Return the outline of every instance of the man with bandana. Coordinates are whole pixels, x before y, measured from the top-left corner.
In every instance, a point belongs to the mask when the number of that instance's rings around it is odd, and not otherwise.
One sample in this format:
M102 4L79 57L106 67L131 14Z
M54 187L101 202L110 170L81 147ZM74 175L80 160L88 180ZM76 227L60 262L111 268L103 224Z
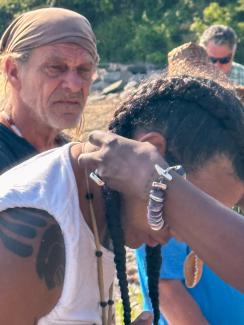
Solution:
M3 171L36 154L60 146L66 142L61 131L78 125L87 99L94 72L99 59L96 47L96 40L89 22L85 17L75 12L60 8L44 8L24 13L14 20L2 36L0 43L0 52L7 89L0 122L0 170ZM104 300L96 301L97 297L105 299L108 295L109 284L113 282L113 253L109 250L103 253L104 273L97 282L96 263L91 268L96 278L83 276L82 265L89 269L89 262L98 259L93 234L84 220L80 208L76 211L69 209L69 219L63 206L75 199L72 193L76 185L72 172L68 177L72 184L70 188L66 179L61 176L63 168L56 166L55 170L59 175L57 179L54 175L46 181L38 176L36 171L45 172L46 162L33 168L34 173L44 186L39 193L36 187L31 194L31 204L35 204L41 198L46 183L57 188L58 195L53 201L49 194L46 201L50 206L49 213L57 205L65 221L61 231L58 225L48 213L40 216L36 210L25 211L21 218L19 214L12 215L15 221L0 218L0 242L9 249L0 254L11 278L17 281L3 281L1 289L3 299L0 299L0 324L18 325L97 324L113 324L113 309L107 308L108 303L104 306ZM137 325L149 325L152 321L152 314L144 312L132 324ZM43 235L39 245L29 246L27 241ZM22 207L25 196L23 190L18 198L23 202L13 202L14 206ZM6 190L10 180L5 172L8 181L1 181L1 189ZM59 160L61 164L69 164L69 155L63 160ZM51 226L45 234L41 234L51 220ZM26 276L34 264L35 272L30 276ZM24 176L17 165L17 178ZM19 287L17 283L23 284L27 292ZM62 190L66 190L67 196L62 197ZM39 250L38 257L32 254ZM32 285L37 279L38 286ZM9 250L15 254L8 255ZM15 267L11 267L11 259ZM9 309L13 306L13 314ZM20 238L28 239L22 242ZM2 269L2 275L7 273ZM22 304L19 298L23 296ZM61 253L65 247L65 254Z
M90 24L85 17L75 12L60 8L44 8L25 13L21 15L11 23L2 36L0 43L0 59L2 63L2 73L5 80L5 92L1 104L2 112L0 116L0 172L5 170L33 155L46 150L62 145L68 141L60 131L77 126L80 122L83 109L86 102L95 69L99 59L96 46L96 40Z

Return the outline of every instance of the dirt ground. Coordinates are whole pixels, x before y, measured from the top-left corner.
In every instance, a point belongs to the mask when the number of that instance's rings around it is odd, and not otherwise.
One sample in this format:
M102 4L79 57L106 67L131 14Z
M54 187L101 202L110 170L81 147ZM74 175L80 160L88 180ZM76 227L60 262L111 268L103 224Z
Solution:
M74 138L78 140L83 140L83 141L87 139L88 134L94 130L106 130L110 120L111 120L114 112L119 102L119 97L115 95L111 98L94 101L92 98L88 100L83 117L83 122L80 128L75 130L72 130L71 133Z

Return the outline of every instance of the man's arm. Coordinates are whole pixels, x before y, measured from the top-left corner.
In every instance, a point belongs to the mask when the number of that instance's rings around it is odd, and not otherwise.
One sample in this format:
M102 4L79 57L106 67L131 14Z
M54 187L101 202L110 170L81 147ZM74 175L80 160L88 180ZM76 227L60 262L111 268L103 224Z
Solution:
M162 280L161 278L159 285L160 306L160 310L164 317L167 321L169 325L207 325L209 324L203 315L199 307L195 301L187 291L179 280Z
M33 209L19 208L15 208L0 212L0 266L1 264L0 279L1 286L0 295L0 324L23 325L32 325L36 324L39 318L47 314L56 304L61 294L64 276L65 258L63 237L59 227L53 218L44 211Z

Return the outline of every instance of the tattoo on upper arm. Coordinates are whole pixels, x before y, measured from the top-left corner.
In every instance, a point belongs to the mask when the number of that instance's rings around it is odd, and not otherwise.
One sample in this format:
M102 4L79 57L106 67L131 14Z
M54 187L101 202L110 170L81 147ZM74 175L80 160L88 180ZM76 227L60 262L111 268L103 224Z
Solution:
M32 255L34 250L32 241L38 234L41 229L45 229L38 250L36 261L36 271L39 277L44 280L48 290L63 284L65 269L65 247L62 232L59 226L49 222L52 221L52 216L45 211L31 208L13 208L0 212L0 238L7 249L13 253L20 257L28 257Z
M36 264L38 276L42 279L44 279L46 284L49 289L59 286L63 283L65 270L65 250L63 237L59 225L52 225L44 234L41 243L39 251L37 258L37 264Z
M31 256L33 252L33 248L31 242L29 243L24 242L24 239L32 239L36 237L38 229L46 227L48 223L48 219L52 217L45 211L29 208L13 208L0 212L0 238L7 249L8 249L15 254L21 257L27 257Z

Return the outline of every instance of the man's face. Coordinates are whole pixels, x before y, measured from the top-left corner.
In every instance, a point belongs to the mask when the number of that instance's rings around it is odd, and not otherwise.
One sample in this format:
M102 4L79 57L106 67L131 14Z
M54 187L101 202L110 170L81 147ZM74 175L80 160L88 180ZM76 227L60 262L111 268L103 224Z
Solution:
M230 208L234 206L240 199L243 195L244 191L244 182L241 181L235 176L231 162L226 156L217 156L195 172L187 175L187 179L202 190L219 201L223 204ZM152 231L148 225L146 215L146 204L144 203L130 201L130 204L125 203L125 209L123 215L123 225L125 237L125 243L130 247L135 248L139 246L143 243L153 246L165 243L165 233L161 231ZM188 205L192 205L190 201Z
M19 102L19 106L21 110L25 109L32 118L40 124L57 130L74 127L79 123L84 106L88 96L93 74L95 69L95 65L91 56L86 50L75 44L67 43L54 44L41 47L33 50L29 59L21 68L20 73L20 88L18 94Z
M222 45L214 43L213 41L209 41L205 47L206 50L209 58L209 61L213 63L218 69L225 73L228 73L231 69L233 58L236 50L230 47L226 44L222 44Z

